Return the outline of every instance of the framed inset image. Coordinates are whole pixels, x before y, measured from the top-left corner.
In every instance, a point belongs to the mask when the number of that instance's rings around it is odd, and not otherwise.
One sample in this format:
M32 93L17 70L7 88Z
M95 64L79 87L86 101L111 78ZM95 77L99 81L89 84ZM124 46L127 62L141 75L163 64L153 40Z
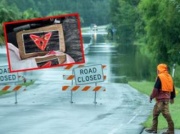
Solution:
M31 70L46 68L61 66L72 64L78 64L85 63L83 44L82 39L80 22L80 18L78 12L73 14L67 14L55 16L51 16L42 18L38 18L27 20L23 20L8 22L3 23L5 39L6 43L8 62L10 72L17 72Z

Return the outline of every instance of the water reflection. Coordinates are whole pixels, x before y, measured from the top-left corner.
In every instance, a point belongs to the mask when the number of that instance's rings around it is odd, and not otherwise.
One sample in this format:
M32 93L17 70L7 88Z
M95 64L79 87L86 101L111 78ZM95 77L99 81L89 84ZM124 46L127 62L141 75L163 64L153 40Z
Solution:
M139 48L138 47L133 45L131 46L125 45L116 47L112 45L112 43L107 41L106 39L107 39L106 35L97 34L95 39L94 37L93 45L90 46L88 55L86 55L86 63L93 64L104 64L108 66L109 70L107 71L106 71L108 79L111 82L122 83L126 83L130 80L141 80L148 79L150 75L149 66L150 63L147 57L143 56L140 52Z
M149 72L149 61L147 57L143 56L140 52L138 47L136 46L122 46L117 48L118 53L117 56L112 56L111 59L111 64L117 64L117 66L112 68L112 73L117 75L118 76L123 76L123 78L118 82L126 82L129 80L141 80L148 79L150 75Z

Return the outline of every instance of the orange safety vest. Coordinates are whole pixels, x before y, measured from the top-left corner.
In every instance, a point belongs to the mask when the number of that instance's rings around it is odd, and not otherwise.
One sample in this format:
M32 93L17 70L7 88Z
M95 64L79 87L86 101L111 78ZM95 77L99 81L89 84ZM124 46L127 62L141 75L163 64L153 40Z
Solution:
M166 91L171 92L173 91L173 80L170 74L168 73L167 66L166 64L159 64L157 68L158 72L158 76L160 79L161 83L161 87L162 91Z

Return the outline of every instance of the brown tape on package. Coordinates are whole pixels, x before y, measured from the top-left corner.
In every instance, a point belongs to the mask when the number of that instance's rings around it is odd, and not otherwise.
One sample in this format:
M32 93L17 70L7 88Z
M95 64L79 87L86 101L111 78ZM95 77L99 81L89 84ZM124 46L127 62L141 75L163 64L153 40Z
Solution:
M34 29L21 31L16 34L17 41L20 55L21 59L25 59L31 57L42 56L46 54L50 51L58 51L65 52L65 46L63 29L61 24L55 24L47 26L36 28Z
M66 55L64 54L60 55L57 55L59 56L53 55L52 55L40 57L35 58L36 62L38 67L48 67L55 66L63 64L66 60Z

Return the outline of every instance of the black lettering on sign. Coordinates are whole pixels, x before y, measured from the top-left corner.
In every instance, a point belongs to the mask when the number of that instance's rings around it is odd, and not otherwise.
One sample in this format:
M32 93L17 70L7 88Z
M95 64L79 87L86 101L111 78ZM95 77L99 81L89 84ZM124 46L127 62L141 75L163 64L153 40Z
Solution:
M0 74L3 74L3 70L1 68L0 70Z
M101 80L101 78L102 78L100 74L96 74L94 75L90 75L82 77L78 77L77 80L79 83L87 82L94 81Z
M84 74L83 71L83 69L80 69L80 75Z
M93 71L94 74L95 72L96 74L97 70L94 66Z
M0 74L9 73L9 69L7 68L3 68L5 69L0 69Z
M93 81L93 77L94 76L90 75L90 81Z
M5 82L10 81L14 80L12 81L16 80L17 76L16 78L16 75L13 74L11 75L12 74L8 75L0 76L0 81L4 82L3 81Z
M89 71L89 73L93 73L93 69L90 68Z
M86 81L89 81L89 76L86 76L85 80L86 78Z
M88 74L88 69L84 69L84 74Z
M4 77L2 76L0 76L0 81L4 81Z
M7 68L5 68L4 71L4 73L9 73L9 69Z
M101 79L101 75L99 74L97 76L99 81Z
M16 80L16 75L12 75L12 80Z
M97 75L94 75L94 80L97 80Z
M80 79L82 77L78 77L78 82L81 82Z
M86 74L90 74L98 72L96 71L98 70L94 67L95 68L84 69L80 69L80 75Z

